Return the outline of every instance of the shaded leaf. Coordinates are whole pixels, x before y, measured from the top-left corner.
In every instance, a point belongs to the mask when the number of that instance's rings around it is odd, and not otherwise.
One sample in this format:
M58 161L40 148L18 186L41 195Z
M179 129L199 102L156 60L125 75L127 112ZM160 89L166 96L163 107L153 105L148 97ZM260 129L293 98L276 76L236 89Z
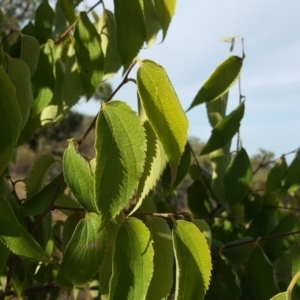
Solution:
M227 169L224 180L224 185L226 198L232 208L236 203L241 202L244 198L249 190L251 185L253 174L251 163L247 153L244 148L241 148L236 155L232 160Z
M86 13L87 12L80 12L78 21L76 23L74 31L74 47L78 64L78 68L87 99L89 99L95 92L97 88L100 84L103 76L104 68L104 60L103 53L101 47L101 41L100 36L97 31L95 27L91 22Z
M143 60L140 64L137 75L138 94L139 94L143 108L152 127L160 141L169 160L171 166L178 165L187 140L188 126L188 121L185 115L175 92L163 67L150 60Z
M161 25L163 32L163 40L166 36L166 34L172 18L175 12L176 0L154 0L155 9L157 14L158 19Z
M294 159L288 168L285 179L283 188L289 192L290 193L295 192L300 186L300 152L297 152L295 157Z
M164 219L156 217L151 217L147 219L146 224L150 231L153 240L154 258L154 270L152 279L148 290L146 299L150 300L155 299L166 299L170 293L172 287L173 281L173 268L174 252L172 242L172 238L171 231L167 223Z
M261 300L269 299L273 296L278 293L278 289L275 284L274 279L273 272L273 268L260 246L257 245L253 250L249 258L246 268L246 275L247 281L253 293L256 297L256 299L263 299Z
M175 255L176 267L177 267L176 276L176 284L175 299L204 299L205 294L209 286L212 266L209 247L204 236L194 224L183 220L178 220L177 225L172 232Z
M97 119L95 148L96 152L95 185L95 194L96 204L102 216L102 225L106 224L118 214L130 200L142 174L144 165L146 146L146 136L141 121L134 111L125 103L120 101L113 101L106 104L104 103Z
M46 256L38 244L23 226L21 225L13 212L11 207L7 200L1 197L0 202L0 241L4 243L12 252L23 257L31 260L38 261L47 262L48 260Z
M92 213L88 213L85 218L80 220L70 240L65 249L63 258L58 273L58 283L65 285L65 279L74 285L80 285L84 284L88 281L95 275L99 268L104 255L106 236L106 231L97 232L101 222L99 215Z
M206 144L202 150L200 155L208 154L224 146L231 140L234 135L238 130L240 126L240 122L243 117L244 113L244 101L238 107L227 116L219 123L213 128L211 136Z
M115 250L113 256L113 270L110 284L109 299L144 299L146 295L153 273L153 254L154 256L150 233L146 226L138 219L129 217L131 218L126 218L125 222L122 224L118 232L115 244Z
M0 165L0 174L2 174L5 168L9 162L12 157L15 145L19 136L19 132L22 121L22 116L18 104L16 94L16 90L9 77L4 70L0 64L0 130L0 134L1 138L0 149L1 156Z
M91 212L95 212L97 211L94 194L94 181L93 177L88 161L82 157L78 151L76 150L73 142L69 140L69 147L65 150L63 158L63 171L64 177L66 182L78 201L87 211Z
M71 0L59 0L58 2L60 5L63 13L67 20L68 20L69 24L72 24L75 20L75 14L74 10L75 8L73 2L75 1Z
M30 198L44 187L46 177L50 168L56 161L52 155L43 155L36 160L31 167L26 178L25 185L27 198Z
M112 77L121 67L122 63L118 50L117 45L117 37L115 16L112 12L108 10L104 10L100 18L98 25L98 31L100 35L101 39L101 46L105 57L104 62L104 75L103 79L108 79Z
M119 53L121 57L124 68L124 71L129 67L132 61L137 55L139 51L142 47L145 39L145 28L143 14L140 0L114 0L115 14L116 21L117 25L117 42Z
M25 201L22 205L21 211L24 216L31 216L36 215L40 213L46 209L51 203L53 201L61 195L64 191L66 187L66 183L64 181L63 175L62 173L59 175L50 183L37 193L35 194L30 198Z
M205 236L208 246L211 247L212 237L211 230L208 224L203 220L196 219L195 218L194 223L198 228L203 235Z
M203 103L213 101L225 94L229 89L233 85L237 79L240 73L243 61L243 59L237 56L231 56L220 64L203 85L197 94L193 101L188 110L192 109L193 107Z

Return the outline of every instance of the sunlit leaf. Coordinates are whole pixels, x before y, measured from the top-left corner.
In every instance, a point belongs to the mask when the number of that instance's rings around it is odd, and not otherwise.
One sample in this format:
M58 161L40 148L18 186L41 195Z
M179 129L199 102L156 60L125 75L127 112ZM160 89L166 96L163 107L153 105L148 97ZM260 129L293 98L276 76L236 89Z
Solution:
M126 103L119 101L113 101L106 104L104 103L97 119L95 148L96 152L95 185L95 194L96 204L102 216L102 225L106 224L118 214L130 200L142 174L145 159L146 145L146 137L143 126L139 118L136 114Z
M175 92L163 67L150 60L143 60L140 64L138 71L137 78L138 92L144 109L148 119L152 127L160 141L171 165L178 165L187 140L188 126L188 121L185 115Z
M244 102L243 102L234 110L219 123L213 128L211 136L201 152L201 155L207 154L219 149L227 144L238 130L240 126L240 122L243 117L244 113Z
M153 273L153 255L154 255L150 233L146 226L138 219L129 217L122 224L118 232L115 244L115 250L113 254L113 270L110 284L109 299L145 299L146 295Z
M168 224L164 219L156 217L148 218L146 224L150 231L153 240L154 256L154 271L152 279L148 290L146 300L158 299L166 299L170 293L172 287L173 281L173 267L174 253L172 243L172 238L171 231Z
M235 82L237 79L240 73L243 61L243 59L237 56L231 56L218 66L215 71L214 71L203 85L194 99L188 110L189 110L198 105L207 102L213 101L224 95Z
M78 201L88 212L97 211L94 194L94 181L93 177L88 161L82 157L75 147L72 141L69 141L69 147L65 150L63 158L63 171L66 182Z
M1 156L0 163L0 175L2 173L12 157L15 145L19 136L19 132L22 121L22 116L18 104L16 94L16 90L11 81L9 77L1 66L0 67L0 127L0 134L1 138L0 149Z
M144 124L147 140L147 147L145 164L143 173L139 182L136 193L136 205L131 212L131 214L137 210L141 205L143 200L147 195L154 187L159 179L166 164L167 160L164 152L162 146L148 121L145 121Z
M95 27L91 22L86 13L87 12L80 12L78 21L76 23L74 31L74 47L75 51L80 75L85 92L87 98L89 99L95 92L97 88L100 84L102 80L104 69L104 58L103 53L101 47L101 41L100 36L97 31Z
M105 245L107 235L105 229L98 233L98 229L101 222L100 220L100 216L94 213L90 213L85 216L85 218L80 220L70 240L65 249L63 258L58 273L58 283L62 283L64 285L66 280L75 285L83 285L95 275L99 268L104 255Z
M173 239L176 265L177 269L176 276L176 285L175 298L176 300L185 299L203 299L209 286L212 267L212 264L210 255L210 251L204 236L194 224L183 220L178 220L177 225L173 230Z
M211 230L208 224L203 220L196 219L195 218L194 223L205 237L208 245L210 248L212 240L212 235Z

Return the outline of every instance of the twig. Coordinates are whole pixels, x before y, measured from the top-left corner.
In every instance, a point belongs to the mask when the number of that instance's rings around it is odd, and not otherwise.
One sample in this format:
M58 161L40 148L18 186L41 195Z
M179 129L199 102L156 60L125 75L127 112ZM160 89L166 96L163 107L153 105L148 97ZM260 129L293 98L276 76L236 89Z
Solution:
M54 209L62 210L77 211L86 211L83 208L79 207L72 207L64 206L56 205L52 205L51 208L51 210L56 210Z
M76 21L68 27L55 41L54 44L58 44L63 40L65 36L67 36L70 32L75 26L77 21ZM98 2L94 4L91 8L90 8L85 12L88 13L92 11L92 10L100 4L102 3L102 0L99 0Z
M130 81L134 81L130 78L128 78L129 74L135 65L137 61L133 61L133 62L127 71L122 81L119 85L105 102L109 102L116 94L121 88L124 85L128 82ZM83 135L82 138L77 141L77 148L79 148L90 132L95 126L99 112L97 114L86 131Z
M288 236L299 234L300 234L300 230L297 231L289 232L275 235L267 236L251 240L240 242L235 243L226 245L215 249L212 249L211 252L218 252L223 250L241 246L254 243L257 243L261 241L265 241L270 240L282 238Z

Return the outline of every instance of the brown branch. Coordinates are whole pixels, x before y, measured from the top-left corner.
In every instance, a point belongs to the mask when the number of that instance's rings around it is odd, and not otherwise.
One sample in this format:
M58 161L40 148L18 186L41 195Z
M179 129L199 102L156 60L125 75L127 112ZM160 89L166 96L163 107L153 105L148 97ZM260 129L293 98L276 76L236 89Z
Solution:
M127 71L122 81L119 85L105 102L109 102L116 94L121 88L124 85L128 82L133 80L130 78L128 78L129 74L135 65L136 63L135 59ZM95 127L97 119L99 113L97 113L97 114L86 131L83 135L82 138L77 141L77 148L79 148L90 132Z
M245 245L249 244L258 243L261 241L265 241L270 240L277 239L293 235L300 234L300 230L297 231L289 232L275 235L267 236L247 241L239 242L231 244L225 245L221 247L214 249L211 250L211 252L219 252L225 249L228 249Z
M77 21L76 21L68 27L55 41L54 44L58 44L65 38L75 26ZM102 3L102 0L99 0L98 2L94 4L91 8L90 8L85 12L88 13L92 11L92 10L100 4Z
M77 211L86 211L83 208L79 207L70 207L66 206L52 205L51 209L54 210L56 209L61 210Z

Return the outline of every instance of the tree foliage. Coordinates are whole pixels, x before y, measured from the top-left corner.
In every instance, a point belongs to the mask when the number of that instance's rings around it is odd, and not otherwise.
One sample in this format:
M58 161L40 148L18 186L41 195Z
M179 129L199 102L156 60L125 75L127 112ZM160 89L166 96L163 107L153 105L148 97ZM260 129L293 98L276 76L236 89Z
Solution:
M86 286L95 299L171 299L181 300L206 299L299 299L299 243L300 223L294 212L298 211L297 192L300 185L300 153L288 166L284 155L277 160L264 161L267 153L262 152L262 161L253 169L247 152L240 143L239 131L247 104L240 94L240 102L232 112L226 113L229 91L239 78L245 56L231 55L214 70L191 102L189 110L205 103L212 134L205 146L196 153L188 140L188 120L164 67L149 59L141 60L135 57L143 46L151 47L160 31L165 40L175 9L176 0L130 1L114 0L114 11L107 10L102 0L102 12L100 16L91 10L78 12L77 7L80 1L57 1L54 7L44 0L36 8L34 20L7 30L7 21L1 39L0 66L0 263L2 290L0 299L13 295L20 299L56 299L65 292L75 294ZM10 174L10 164L18 147L29 141L36 132L62 120L62 126L43 135L45 139L68 139L68 144L59 160L48 153L35 160L24 180L14 181ZM66 121L72 107L83 97L89 99L95 96L102 99L100 110L81 137L71 135L75 128L82 125L80 117L70 122ZM136 83L137 112L122 100L115 99L114 94L129 81ZM264 190L256 190L253 185L255 173L266 166L270 169ZM103 82L114 74L123 67L124 78L113 93ZM188 175L190 179L186 190L187 202L180 205L170 199L177 196L179 186ZM87 157L82 154L82 149L88 135L94 134L94 156ZM61 163L61 172L48 181L47 174L56 162ZM16 187L20 181L25 184L24 198L19 196ZM238 132L238 145L234 152L230 152L232 140ZM58 216L51 211L65 214L53 223L52 217ZM132 78L132 68L138 66L136 78ZM199 157L209 157L204 167ZM105 91L99 96L100 85ZM233 45L235 37L228 39Z

